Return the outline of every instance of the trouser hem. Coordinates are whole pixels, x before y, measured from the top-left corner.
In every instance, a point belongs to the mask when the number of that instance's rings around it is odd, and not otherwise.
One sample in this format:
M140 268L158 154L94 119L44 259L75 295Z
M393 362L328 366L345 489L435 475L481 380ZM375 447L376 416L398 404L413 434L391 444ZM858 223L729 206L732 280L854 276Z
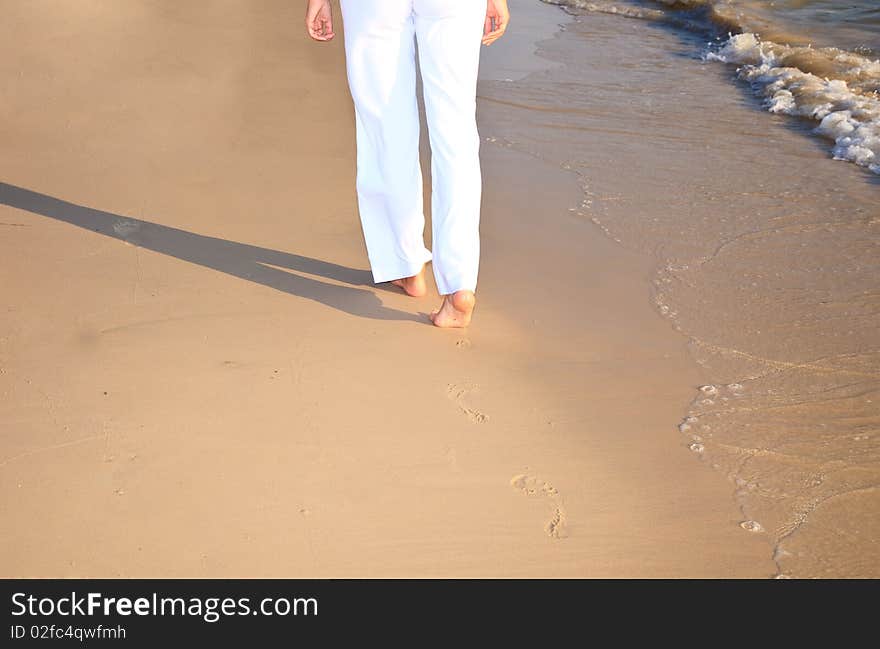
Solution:
M380 269L372 269L373 281L377 284L414 276L420 272L424 265L433 259L429 252L422 261L412 262L403 262L399 265L394 267L384 267Z

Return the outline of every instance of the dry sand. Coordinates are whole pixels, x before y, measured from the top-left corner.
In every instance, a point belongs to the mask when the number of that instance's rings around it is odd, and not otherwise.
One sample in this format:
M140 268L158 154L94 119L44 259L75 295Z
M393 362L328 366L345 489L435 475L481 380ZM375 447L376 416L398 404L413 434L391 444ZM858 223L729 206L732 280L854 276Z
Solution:
M775 573L768 540L739 530L740 513L726 483L689 453L675 427L700 381L681 337L650 306L650 257L618 248L595 227L567 212L581 200L580 189L554 167L500 147L484 148L483 264L474 325L466 332L438 331L425 318L438 299L414 300L370 281L355 204L353 116L345 82L341 37L326 46L308 42L301 30L301 3L232 1L195 5L166 1L120 3L36 1L7 3L0 29L0 93L0 273L4 307L0 316L0 558L2 576L151 577L766 577ZM486 56L483 74L492 78L535 67L531 42L552 33L558 14L546 6L522 2L518 31Z

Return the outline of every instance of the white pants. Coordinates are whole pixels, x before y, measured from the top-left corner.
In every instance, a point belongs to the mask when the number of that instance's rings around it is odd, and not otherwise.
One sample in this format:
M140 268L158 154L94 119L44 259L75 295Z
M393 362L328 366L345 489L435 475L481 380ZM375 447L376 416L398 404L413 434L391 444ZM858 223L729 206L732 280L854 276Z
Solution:
M422 79L432 158L432 215L433 269L439 293L446 295L462 289L476 290L480 248L479 233L481 182L478 135L475 118L477 73L487 0L342 0L348 82L355 105L357 141L357 191L360 216L374 281L378 283L415 275L432 256L424 243L423 189L418 147L420 130L416 91L416 39Z

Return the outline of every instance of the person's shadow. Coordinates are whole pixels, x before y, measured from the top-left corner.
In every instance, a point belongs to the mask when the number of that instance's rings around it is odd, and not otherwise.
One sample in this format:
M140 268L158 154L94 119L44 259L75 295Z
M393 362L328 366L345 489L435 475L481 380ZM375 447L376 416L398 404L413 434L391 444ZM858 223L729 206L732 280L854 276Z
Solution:
M426 323L426 318L384 306L376 294L368 288L372 283L371 273L299 255L202 235L179 229L86 207L26 189L0 182L0 203L61 221L138 246L270 287L283 292L316 301L338 310L360 317L384 320L399 320ZM329 283L301 275L295 272L332 279L348 286Z

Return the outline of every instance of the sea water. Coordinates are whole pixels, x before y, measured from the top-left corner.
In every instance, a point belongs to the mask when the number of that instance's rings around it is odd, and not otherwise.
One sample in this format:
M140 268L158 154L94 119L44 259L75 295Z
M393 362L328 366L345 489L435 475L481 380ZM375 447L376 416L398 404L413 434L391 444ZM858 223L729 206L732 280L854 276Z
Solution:
M652 254L656 261L651 294L658 314L682 335L704 377L678 422L657 422L659 435L672 428L682 448L726 477L741 509L740 534L762 534L782 576L880 577L880 181L877 165L877 3L785 2L610 2L571 0L562 33L540 45L540 54L558 65L520 80L497 80L480 84L484 145L512 147L557 165L583 188L583 200L570 214L600 228L620 245ZM849 7L836 14L834 4Z

